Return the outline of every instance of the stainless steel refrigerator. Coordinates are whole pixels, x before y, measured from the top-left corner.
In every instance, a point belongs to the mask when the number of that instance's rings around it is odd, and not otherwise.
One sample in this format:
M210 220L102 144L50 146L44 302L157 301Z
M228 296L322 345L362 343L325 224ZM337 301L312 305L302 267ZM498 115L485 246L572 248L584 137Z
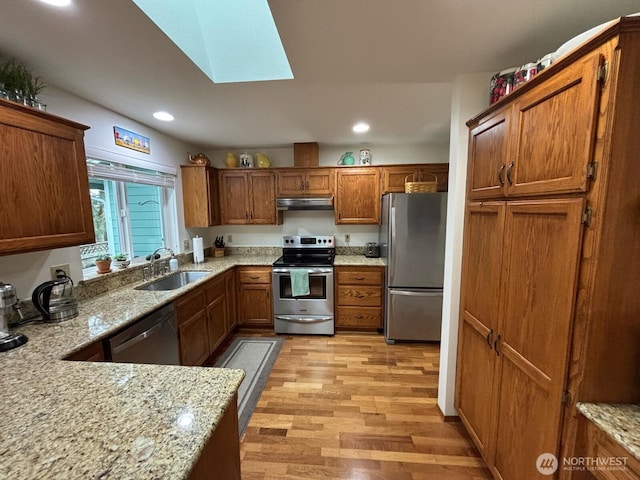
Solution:
M382 195L382 218L379 237L381 255L386 261L384 334L386 342L391 344L397 341L440 341L441 335L446 213L447 193L394 193Z

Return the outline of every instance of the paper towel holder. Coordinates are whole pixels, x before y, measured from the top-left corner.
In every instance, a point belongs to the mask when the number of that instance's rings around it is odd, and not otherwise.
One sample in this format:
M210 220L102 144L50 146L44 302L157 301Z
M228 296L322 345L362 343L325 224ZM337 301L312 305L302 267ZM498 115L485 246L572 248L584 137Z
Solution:
M192 239L193 251L193 263L198 265L204 262L204 256L203 239L197 235Z

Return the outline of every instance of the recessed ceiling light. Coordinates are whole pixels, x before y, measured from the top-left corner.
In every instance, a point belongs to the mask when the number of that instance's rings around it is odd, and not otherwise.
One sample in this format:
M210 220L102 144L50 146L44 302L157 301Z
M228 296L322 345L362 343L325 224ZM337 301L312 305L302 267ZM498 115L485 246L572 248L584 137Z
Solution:
M53 6L60 7L65 7L70 5L71 4L71 0L40 0L44 3L46 3Z
M171 114L167 112L163 111L158 111L153 114L154 118L155 118L162 121L173 121L175 117Z
M361 122L359 122L354 125L352 129L354 133L364 133L368 131L369 131L370 127L367 123Z

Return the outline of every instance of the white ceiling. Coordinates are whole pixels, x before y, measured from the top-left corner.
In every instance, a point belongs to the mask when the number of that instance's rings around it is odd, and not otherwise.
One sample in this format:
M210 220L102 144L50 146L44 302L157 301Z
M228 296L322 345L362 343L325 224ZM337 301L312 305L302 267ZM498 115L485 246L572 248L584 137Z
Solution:
M413 144L449 141L451 82L459 74L494 72L536 60L581 32L616 17L640 11L640 0L268 0L296 80L215 85L129 0L73 0L74 6L61 11L34 0L0 0L0 57L19 59L50 84L88 99L163 132L203 148L240 148L290 146L293 142L315 141L328 145L371 144ZM351 133L351 125L360 119L371 123L371 131L361 136ZM177 120L168 124L151 118L152 113L162 109L172 112Z

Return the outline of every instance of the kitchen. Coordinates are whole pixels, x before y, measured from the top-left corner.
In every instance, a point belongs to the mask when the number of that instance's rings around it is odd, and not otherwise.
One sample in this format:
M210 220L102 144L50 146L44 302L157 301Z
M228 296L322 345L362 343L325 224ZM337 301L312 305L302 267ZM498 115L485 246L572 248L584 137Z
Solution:
M313 232L301 231L309 223L304 215L290 212L284 227L221 227L210 229L208 240L212 241L217 234L232 235L233 239L232 245L247 246L277 246L283 234L313 233L318 234L328 231L335 234L340 246L345 234L350 234L353 245L362 246L369 241L376 241L377 228L369 226L334 226L333 217L322 214L310 218L328 227ZM123 118L114 113L83 101L68 93L51 88L51 98L46 98L50 111L69 118L78 119L92 127L87 132L87 145L102 153L113 151L112 140L105 132L110 132L112 127L123 122ZM25 297L35 286L49 277L48 270L50 265L69 263L76 266L78 262L74 252L56 252L46 254L22 254L2 259L2 269L8 277L2 279L17 284L20 297ZM452 150L454 155L458 148L466 148L467 129L462 123L486 107L486 88L490 74L469 78L461 78L456 86L459 103L455 104L452 134L460 136L460 143ZM418 156L422 161L440 163L449 159L449 150L446 145L436 144L418 147L396 146L391 147L379 146L372 149L375 166L391 163L414 163L409 160ZM187 151L199 151L177 141L154 134L152 138L159 148L166 147L173 158L185 159ZM329 146L320 150L320 166L333 166L347 148ZM266 151L274 160L283 161L278 166L293 166L291 148L284 148L285 154L280 156L271 151ZM207 152L217 167L222 167L222 153L226 148L218 150L214 148ZM450 162L449 174L460 181L464 176L464 172L455 170L456 162ZM446 361L441 363L441 377L455 376L455 368L446 370ZM146 127L127 121L126 125L134 130L141 129L144 134L149 131ZM448 406L442 402L441 407L445 414L453 408L453 398ZM192 237L196 232L188 232L184 229L179 236L180 239ZM455 348L447 353L443 347L443 358L455 355ZM451 209L452 214L461 215L462 209ZM182 193L178 185L175 195L181 199ZM572 35L567 35L558 39L557 44ZM257 145L253 152L266 150ZM452 242L461 242L461 238L453 237ZM450 306L456 304L457 300L449 299ZM445 394L447 388L441 388L440 394ZM154 161L161 163L161 159L153 156ZM289 144L294 140L289 137L285 143ZM24 264L32 266L25 271ZM236 148L239 154L245 149ZM610 14L599 20L609 19ZM181 211L178 207L178 217ZM244 233L250 228L250 233Z

